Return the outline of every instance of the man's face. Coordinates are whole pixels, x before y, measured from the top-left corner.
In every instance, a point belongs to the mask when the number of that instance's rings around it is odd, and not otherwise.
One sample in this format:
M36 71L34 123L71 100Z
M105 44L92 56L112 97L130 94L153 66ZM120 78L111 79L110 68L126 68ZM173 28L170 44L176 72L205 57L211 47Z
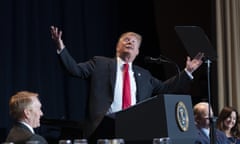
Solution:
M27 114L28 124L34 128L35 128L40 126L40 118L43 114L43 113L41 109L41 104L37 97L32 97L32 103L27 109Z
M117 55L125 61L132 62L138 54L139 52L140 42L135 35L128 33L130 34L127 34L120 38L117 46Z
M203 109L202 112L202 113L199 118L198 121L199 126L201 126L203 128L209 128L210 124L209 116L209 112L208 107L207 107ZM212 117L213 115L212 109L211 112L210 110L211 114L210 116Z

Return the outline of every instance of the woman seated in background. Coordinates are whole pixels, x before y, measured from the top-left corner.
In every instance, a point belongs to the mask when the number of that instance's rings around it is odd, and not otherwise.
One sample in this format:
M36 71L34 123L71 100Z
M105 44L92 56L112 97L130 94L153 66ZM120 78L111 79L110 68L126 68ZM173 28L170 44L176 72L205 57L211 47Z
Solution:
M227 137L230 142L230 143L235 144L240 144L240 134L238 126L239 117L238 115L238 111L232 107L224 107L221 111L218 117L217 122L217 128L225 133Z

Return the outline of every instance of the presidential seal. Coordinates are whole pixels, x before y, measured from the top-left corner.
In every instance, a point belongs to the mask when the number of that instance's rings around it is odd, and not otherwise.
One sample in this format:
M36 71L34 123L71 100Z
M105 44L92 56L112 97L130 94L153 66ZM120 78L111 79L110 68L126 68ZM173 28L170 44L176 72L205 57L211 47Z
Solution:
M181 101L177 103L176 106L176 117L177 123L181 131L187 131L189 126L189 118L187 109L185 105L182 101Z

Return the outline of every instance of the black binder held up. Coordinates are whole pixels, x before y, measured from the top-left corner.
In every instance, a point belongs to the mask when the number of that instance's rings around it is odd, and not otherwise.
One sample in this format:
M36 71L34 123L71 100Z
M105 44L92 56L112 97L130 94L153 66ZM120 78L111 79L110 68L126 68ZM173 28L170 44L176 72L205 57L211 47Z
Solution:
M193 144L196 138L196 128L194 122L192 107L191 97L188 95L180 95L162 94L164 95L159 95L151 98L136 105L126 110L116 113L115 122L115 137L123 138L127 141L138 142L142 143L144 142L148 143L152 143L153 138L167 137L171 138L174 144Z

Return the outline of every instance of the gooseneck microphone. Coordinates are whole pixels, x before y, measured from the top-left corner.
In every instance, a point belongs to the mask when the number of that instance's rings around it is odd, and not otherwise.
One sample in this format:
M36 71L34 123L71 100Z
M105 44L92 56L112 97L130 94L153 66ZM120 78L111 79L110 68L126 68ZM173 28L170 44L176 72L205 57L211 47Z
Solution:
M178 75L180 75L180 69L178 65L176 64L178 63L176 63L172 60L162 55L160 55L160 56L156 58L148 56L145 57L145 62L150 63L154 63L158 64L167 63L175 65Z
M154 63L160 64L161 63L172 63L172 62L167 60L160 57L154 58L155 57L146 56L145 58L145 62Z

